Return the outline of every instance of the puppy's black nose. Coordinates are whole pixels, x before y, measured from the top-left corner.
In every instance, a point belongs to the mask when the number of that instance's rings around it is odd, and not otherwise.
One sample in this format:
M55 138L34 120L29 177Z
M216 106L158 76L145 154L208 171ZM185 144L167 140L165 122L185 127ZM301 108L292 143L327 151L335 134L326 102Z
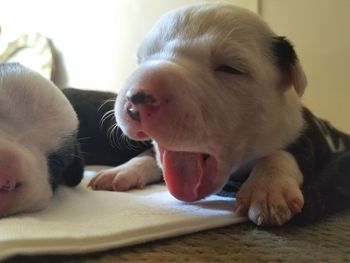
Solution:
M130 101L132 104L137 105L151 105L156 103L158 101L151 95L146 93L146 92L142 90L135 93L134 93L130 91L127 92L126 96L129 102Z

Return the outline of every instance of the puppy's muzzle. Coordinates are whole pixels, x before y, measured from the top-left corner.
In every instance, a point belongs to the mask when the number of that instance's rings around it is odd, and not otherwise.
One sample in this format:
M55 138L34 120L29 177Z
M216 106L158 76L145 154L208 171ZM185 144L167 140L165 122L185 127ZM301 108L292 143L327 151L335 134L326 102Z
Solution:
M127 107L127 112L128 114L131 118L132 119L136 121L141 121L141 115L140 113L141 107L155 108L157 105L157 99L155 99L155 97L150 94L146 93L146 92L142 90L135 93L131 91L128 91L126 95L127 100L129 104Z

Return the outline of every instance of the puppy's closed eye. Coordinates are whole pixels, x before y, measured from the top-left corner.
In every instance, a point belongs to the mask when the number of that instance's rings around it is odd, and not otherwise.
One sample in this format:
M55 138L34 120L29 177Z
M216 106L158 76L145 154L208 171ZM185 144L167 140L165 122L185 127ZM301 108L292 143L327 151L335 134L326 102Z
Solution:
M215 69L215 71L231 74L236 75L240 75L244 73L239 70L231 66L227 65L221 65L219 66Z

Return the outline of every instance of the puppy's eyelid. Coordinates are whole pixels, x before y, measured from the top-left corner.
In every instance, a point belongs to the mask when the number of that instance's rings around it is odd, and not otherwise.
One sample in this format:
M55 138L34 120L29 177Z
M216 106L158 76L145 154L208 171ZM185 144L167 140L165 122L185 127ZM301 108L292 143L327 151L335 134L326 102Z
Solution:
M222 65L218 66L215 70L215 71L231 74L235 75L239 75L243 74L243 72L231 66L227 65Z

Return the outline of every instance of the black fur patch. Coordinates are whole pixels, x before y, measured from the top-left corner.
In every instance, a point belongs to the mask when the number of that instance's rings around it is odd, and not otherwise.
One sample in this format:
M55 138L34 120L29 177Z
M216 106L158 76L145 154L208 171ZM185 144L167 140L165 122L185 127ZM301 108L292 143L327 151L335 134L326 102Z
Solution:
M60 148L49 154L47 158L52 188L54 191L58 185L65 185L73 187L79 184L83 178L84 164L83 158L76 135L77 134L73 134L65 139Z
M122 164L146 150L152 148L151 142L137 142L129 139L126 141L125 136L119 128L115 130L111 138L111 128L116 123L113 112L114 108L114 101L116 97L116 93L87 90L82 90L70 88L66 88L61 90L71 103L78 116L79 122L78 140L80 145L81 152L86 165L100 165L117 166ZM106 113L108 117L106 119Z
M297 56L294 50L294 48L292 44L288 41L286 37L280 36L278 37L274 37L272 43L272 50L276 58L276 62L278 67L283 70L287 70L291 67L290 66L294 65L297 60Z
M314 222L323 217L350 207L350 135L349 135L338 130L325 121L316 117L311 111L303 106L303 117L305 122L305 126L303 131L295 141L284 149L292 155L297 163L299 168L303 175L304 182L301 188L304 198L305 203L301 213L294 216L290 223L294 224L305 225ZM251 170L246 171L244 170L232 174L227 184L222 191L225 196L234 196L238 189L250 175ZM329 143L330 139L333 143L341 141L343 145L342 149L339 148L336 152L331 148ZM321 129L321 122L327 132Z

